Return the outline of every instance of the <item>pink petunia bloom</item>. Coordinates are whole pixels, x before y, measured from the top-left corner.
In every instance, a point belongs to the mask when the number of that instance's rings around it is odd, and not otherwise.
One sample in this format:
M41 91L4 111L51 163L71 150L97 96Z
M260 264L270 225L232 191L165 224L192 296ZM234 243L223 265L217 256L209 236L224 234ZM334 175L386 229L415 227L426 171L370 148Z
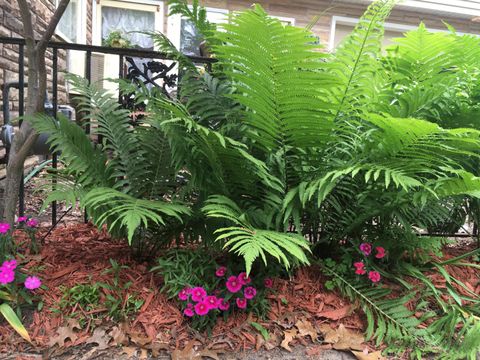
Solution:
M381 277L381 275L376 271L370 271L368 275L369 279L374 283L376 283L380 281Z
M223 299L218 299L218 309L223 311L227 311L230 307L230 303L226 300L222 298Z
M205 301L209 306L210 309L214 309L218 308L218 300L216 296L207 296L205 299Z
M192 289L191 290L191 295L192 299L194 302L198 302L202 301L207 294L205 290L201 287L196 287Z
M193 317L195 314L193 308L187 307L188 308L184 309L183 314L188 317Z
M375 246L376 253L375 257L379 259L383 259L381 258L385 257L385 249L383 247L377 246L376 248Z
M246 287L244 290L244 297L249 300L254 298L255 297L257 292L255 288L250 286L251 287Z
M14 281L15 274L13 270L2 268L0 271L0 284L5 285L10 283Z
M31 276L27 277L24 284L26 289L33 290L39 288L41 285L41 281L38 277L34 276Z
M189 297L189 293L188 288L185 288L181 290L178 295L179 300L183 301L187 301Z
M22 217L18 217L17 222L18 223L22 223L28 220L28 217L24 216L20 216Z
M362 243L359 248L360 248L361 252L366 256L369 256L371 253L372 249L372 245L369 243Z
M187 306L187 308L193 309L194 307L192 303L188 303Z
M247 300L244 298L237 298L236 301L237 307L240 309L245 309L247 306Z
M239 279L235 276L231 276L227 279L226 286L229 292L234 293L235 293L241 290L242 286L242 284Z
M0 234L6 234L10 229L10 225L7 223L0 223Z
M5 260L0 268L1 269L7 269L12 271L16 269L17 265L17 261L15 259L11 259L13 260L6 261Z
M250 276L249 278L245 272L241 272L238 276L238 280L240 281L242 285L246 285L250 283L251 281Z
M195 309L195 313L201 316L207 315L210 309L209 306L210 305L206 302L202 301L197 303L194 308Z
M215 274L217 277L221 277L225 276L227 269L226 267L222 266L217 269Z
M273 280L271 278L268 278L264 279L264 286L267 288L272 288L273 286Z
M27 224L28 227L33 228L37 227L38 226L38 222L37 220L32 218L33 219L28 220L26 224Z

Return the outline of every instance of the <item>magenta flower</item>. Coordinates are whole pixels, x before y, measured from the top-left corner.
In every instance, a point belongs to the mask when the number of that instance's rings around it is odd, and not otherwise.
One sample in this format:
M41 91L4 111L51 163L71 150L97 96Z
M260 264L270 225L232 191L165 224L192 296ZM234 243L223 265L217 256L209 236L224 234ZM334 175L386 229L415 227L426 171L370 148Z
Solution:
M187 301L189 297L189 288L185 288L181 290L178 295L179 300L183 301Z
M245 309L247 306L247 300L244 298L237 298L236 301L237 307L240 309Z
M207 294L205 290L201 287L196 287L192 289L191 290L191 295L192 299L194 302L198 302L202 301Z
M257 292L255 288L250 286L251 287L246 287L244 290L244 297L249 300L254 298L255 297Z
M10 225L7 223L0 223L0 234L6 234L10 229Z
M207 315L210 309L209 306L210 305L206 302L202 301L197 303L194 308L195 309L195 313L201 316Z
M188 308L184 309L183 314L188 317L193 317L195 314L193 308L187 307Z
M28 220L27 222L27 226L33 228L37 227L38 226L38 222L37 220L32 218L33 219Z
M205 298L205 302L209 305L209 309L214 309L218 308L218 300L216 296L208 296Z
M380 281L381 277L381 275L376 271L370 271L368 275L369 279L374 283L376 283Z
M249 284L251 281L250 276L249 278L245 272L241 272L238 276L238 278L241 284L244 285Z
M17 265L17 261L15 259L11 259L13 260L6 261L5 260L0 268L1 269L5 269L10 270L12 271L16 269Z
M39 288L41 285L41 281L38 277L34 276L31 276L27 277L24 284L26 289L33 290Z
M264 286L267 288L272 288L273 286L273 280L271 278L268 278L264 279Z
M362 275L366 273L366 271L364 267L366 265L362 262L356 262L353 264L356 269L355 274L360 275Z
M385 257L385 249L382 247L378 246L376 247L375 248L376 252L377 252L375 256L376 258L381 259L384 257Z
M218 299L218 309L223 311L227 311L229 309L230 305L230 303L224 299L222 298L223 299Z
M28 220L28 217L24 216L20 216L22 217L18 217L17 222L18 223L22 223Z
M227 269L226 267L222 266L217 269L215 274L217 277L221 277L225 276Z
M13 270L2 268L0 271L0 284L5 285L10 283L14 281L14 279L15 275Z
M366 256L369 256L371 253L372 249L372 245L369 243L362 243L359 248L360 248L361 252Z
M242 284L240 280L235 276L230 276L227 281L226 284L226 286L229 292L234 293L235 293L241 290L242 286Z

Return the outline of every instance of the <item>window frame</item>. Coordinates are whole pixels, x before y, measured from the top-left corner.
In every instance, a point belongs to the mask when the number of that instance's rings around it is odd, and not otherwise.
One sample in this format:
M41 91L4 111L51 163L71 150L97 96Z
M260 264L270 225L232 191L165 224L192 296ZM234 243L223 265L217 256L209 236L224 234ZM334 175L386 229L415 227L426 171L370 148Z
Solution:
M61 31L58 25L55 30L55 34L65 41L71 43L86 44L87 30L87 0L77 0L77 12L79 15L77 17L75 26L76 30L76 39L70 39L66 34ZM60 0L55 0L55 8L57 8L59 4ZM70 2L69 5L73 3Z
M181 22L182 18L180 14L176 14L168 17L167 37L177 49L180 49L181 35ZM205 7L207 13L212 12L224 15L227 19L230 13L229 9L221 8L209 7ZM170 9L168 9L168 10L170 14Z
M359 23L360 19L351 17L339 16L333 15L331 21L330 34L329 38L328 47L329 52L335 50L335 40L336 26L337 24L342 25L352 26L352 30ZM385 22L384 25L385 30L390 31L399 32L399 38L405 32L417 29L418 26L402 24L398 23ZM433 28L428 28L429 31L434 32L448 32L447 28L445 30ZM465 33L457 32L457 34L463 35Z
M164 1L142 0L137 1L133 0L126 1L124 0L97 0L94 13L95 18L93 20L95 24L92 34L92 44L102 46L102 7L112 7L130 10L134 10L150 12L154 12L155 20L154 31L164 33ZM154 50L158 50L155 45Z

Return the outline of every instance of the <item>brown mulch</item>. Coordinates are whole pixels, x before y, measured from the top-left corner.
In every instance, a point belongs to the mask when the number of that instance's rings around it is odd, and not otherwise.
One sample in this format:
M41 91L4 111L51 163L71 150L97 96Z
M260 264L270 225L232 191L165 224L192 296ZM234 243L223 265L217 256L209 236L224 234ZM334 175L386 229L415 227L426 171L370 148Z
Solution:
M249 325L252 320L261 323L271 334L270 344L264 344L266 348L278 346L283 337L283 330L292 328L300 319L307 319L315 328L327 321L334 327L341 321L347 328L361 331L364 327L363 321L350 304L336 294L323 289L323 280L317 268L303 268L290 280L274 279L274 293L269 296L271 307L267 323L241 312L229 317L225 323L220 317L208 340L203 335L191 330L188 326L188 322L179 310L175 300L169 300L159 290L162 284L162 278L149 271L149 264L136 262L131 256L131 252L125 241L112 240L105 230L100 231L90 224L76 224L57 228L43 242L40 254L27 256L28 262L24 265L24 269L32 269L42 280L48 290L38 290L44 304L41 311L35 311L32 316L33 320L27 328L32 339L33 347L19 337L5 323L0 328L0 352L34 350L40 351L49 347L49 343L61 327L68 323L68 314L85 310L76 308L63 313L58 312L58 304L62 297L61 286L70 287L80 284L92 284L96 282L112 283L112 274L104 274L104 270L111 267L109 260L113 259L122 265L127 265L130 269L122 270L121 277L124 282L131 281L133 285L122 293L124 298L133 293L145 301L138 314L125 324L116 324L106 321L102 323L88 323L84 329L76 331L76 340L65 339L65 348L87 343L93 328L104 326L109 329L121 327L133 343L142 347L151 344L160 344L163 349L177 349L185 347L193 339L217 351L234 351L258 348L259 344L258 332ZM306 344L305 340L294 339L290 344L301 342ZM44 229L39 232L39 237L47 231ZM23 235L17 232L17 239L21 239Z
M331 348L316 341L325 331L325 325L336 330L340 326L359 334L365 329L365 320L355 306L334 292L325 290L323 286L325 279L317 267L302 268L290 279L274 279L274 292L268 296L271 307L267 320L263 321L245 313L236 313L225 321L219 317L216 325L209 335L197 333L188 326L188 321L179 310L175 300L169 300L159 290L162 285L161 277L149 271L150 264L140 263L131 257L131 251L125 241L112 239L105 230L97 230L92 224L74 224L56 228L45 240L38 255L27 255L24 267L39 276L48 289L38 291L44 304L42 310L33 312L27 328L32 339L32 345L22 340L10 327L3 323L0 327L0 353L15 351L44 351L49 348L58 350L58 343L52 346L51 340L71 325L75 335L71 338L60 339L60 350L90 343L93 329L105 329L107 342L114 345L135 346L153 351L183 349L195 344L202 345L209 351L220 352L235 352L243 350L264 348L268 350L281 346L286 349L290 345L315 343L320 347ZM130 268L121 271L122 282L132 281L132 286L122 292L124 300L130 295L135 294L144 302L138 314L125 323L118 324L108 319L92 320L81 330L68 318L75 312L86 313L84 309L76 307L59 312L59 303L62 297L61 286L70 287L80 284L92 284L96 282L112 283L113 275L103 273L111 267L110 258ZM448 273L465 282L474 293L480 294L479 272L474 268L447 266ZM270 338L267 342L250 324L253 320L269 331ZM436 274L427 274L438 287L445 286L445 280ZM461 252L456 248L446 249L445 259L457 256ZM290 333L294 334L291 341L284 342ZM46 233L47 228L39 230L39 237ZM456 286L459 292L467 296L464 289ZM24 235L17 232L17 238L21 242ZM463 247L461 253L470 250Z

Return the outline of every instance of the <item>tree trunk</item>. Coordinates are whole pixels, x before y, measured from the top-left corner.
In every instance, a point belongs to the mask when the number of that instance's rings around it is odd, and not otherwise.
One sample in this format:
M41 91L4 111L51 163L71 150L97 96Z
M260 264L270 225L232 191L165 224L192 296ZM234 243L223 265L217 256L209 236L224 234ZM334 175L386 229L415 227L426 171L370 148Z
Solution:
M45 60L47 46L54 33L55 29L70 0L61 0L45 31L38 43L35 39L34 29L31 15L31 11L27 0L17 0L19 6L24 28L24 35L26 43L27 56L29 61L27 93L27 104L25 112L25 118L19 130L15 135L11 147L7 168L7 172L4 197L5 199L5 205L3 215L5 221L13 225L17 207L20 185L22 180L24 168L24 163L34 144L38 137L38 135L29 123L28 118L36 114L44 111L45 94L47 89L46 65Z

